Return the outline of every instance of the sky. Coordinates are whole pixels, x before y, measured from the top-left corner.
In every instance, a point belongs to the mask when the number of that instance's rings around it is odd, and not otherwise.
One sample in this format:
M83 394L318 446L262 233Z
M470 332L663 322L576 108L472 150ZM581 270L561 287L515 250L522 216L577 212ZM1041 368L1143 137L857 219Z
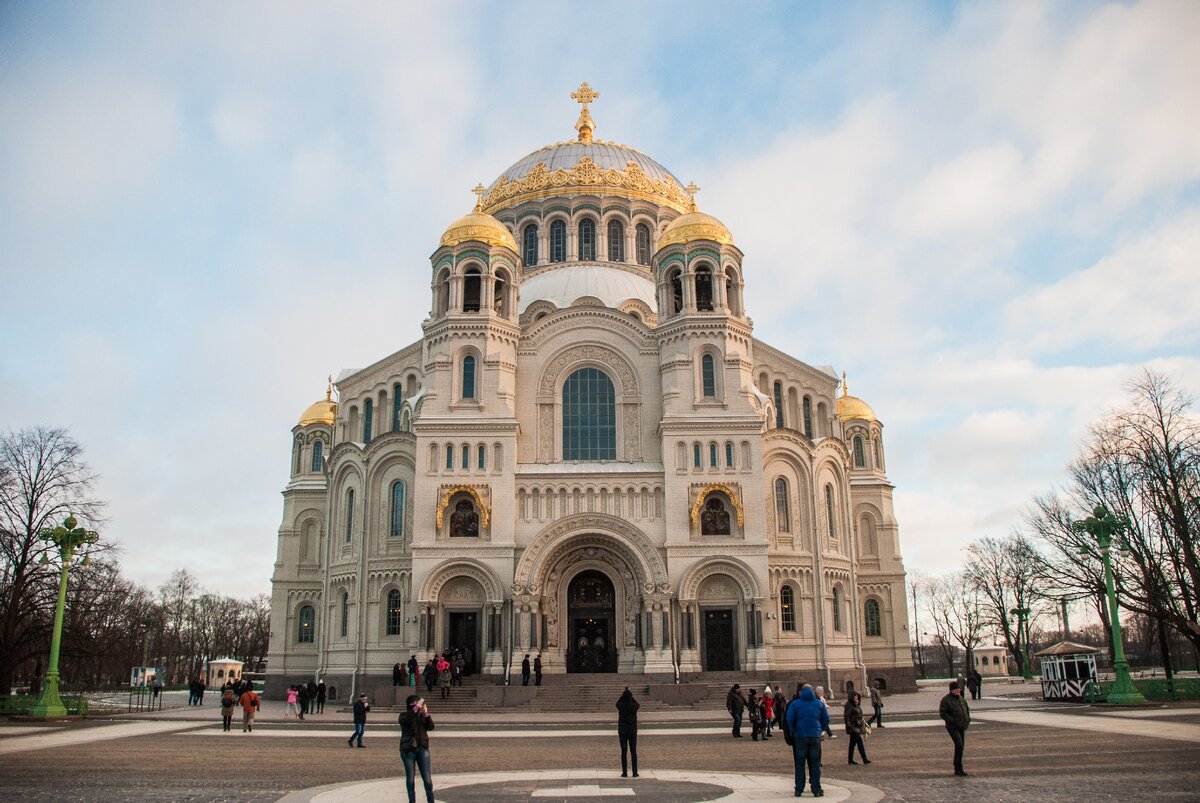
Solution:
M1033 496L1059 485L1090 424L1125 397L1124 384L1148 365L1200 393L1200 3L975 3L707 3L352 3L0 3L0 429L67 426L101 477L96 492L110 503L102 536L118 546L126 575L153 586L186 567L209 589L242 597L268 591L288 474L292 425L341 369L365 366L417 340L429 305L429 259L445 226L472 206L471 190L539 146L572 138L578 108L567 96L585 79L602 95L592 107L597 137L632 145L701 187L700 208L724 221L745 254L746 304L758 338L811 364L832 364L881 418L906 568L931 575L956 568L972 540L1012 532Z

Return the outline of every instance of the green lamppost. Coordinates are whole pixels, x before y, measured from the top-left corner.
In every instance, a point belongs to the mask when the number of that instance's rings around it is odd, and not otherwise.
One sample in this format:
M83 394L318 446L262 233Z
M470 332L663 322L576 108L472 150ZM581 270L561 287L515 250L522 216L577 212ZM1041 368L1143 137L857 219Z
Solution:
M51 542L58 548L61 559L60 581L49 663L44 687L38 699L29 710L29 716L43 718L67 716L67 710L59 695L59 662L62 629L68 582L68 574L76 549L86 544L95 544L99 539L99 533L76 526L77 520L69 514L62 526L42 529L38 536L44 541ZM44 554L41 562L50 563Z
M1029 657L1029 635L1028 618L1032 610L1028 607L1012 608L1009 613L1018 617L1018 641L1021 648L1021 655L1018 656L1022 664L1022 675L1025 680L1032 680L1032 669Z
M1076 532L1085 532L1095 538L1104 567L1112 633L1115 679L1114 685L1107 698L1108 704L1119 705L1141 704L1145 702L1145 698L1132 681L1125 656L1119 620L1119 613L1110 558L1110 548L1115 538L1129 526L1124 518L1112 515L1102 505L1095 508L1091 517L1071 525ZM1089 547L1082 550L1085 554L1093 554Z

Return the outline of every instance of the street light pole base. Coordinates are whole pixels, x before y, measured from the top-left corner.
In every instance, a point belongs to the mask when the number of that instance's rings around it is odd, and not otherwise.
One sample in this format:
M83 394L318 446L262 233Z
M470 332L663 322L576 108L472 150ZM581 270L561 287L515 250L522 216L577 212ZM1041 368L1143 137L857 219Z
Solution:
M1140 705L1146 703L1146 698L1136 687L1126 668L1118 665L1114 684L1105 701L1111 705Z
M47 674L45 685L40 695L28 712L28 717L41 719L56 718L68 717L68 712L59 694L58 672L51 672Z

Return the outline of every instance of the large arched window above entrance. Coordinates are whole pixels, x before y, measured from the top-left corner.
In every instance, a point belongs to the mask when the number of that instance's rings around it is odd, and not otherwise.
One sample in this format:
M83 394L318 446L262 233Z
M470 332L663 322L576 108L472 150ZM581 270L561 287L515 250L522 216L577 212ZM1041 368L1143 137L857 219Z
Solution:
M538 227L534 224L527 225L523 232L523 265L526 267L532 267L537 264L538 240Z
M881 636L881 616L880 607L878 601L874 599L868 599L864 604L864 615L865 635L869 637L872 636Z
M553 221L550 225L550 248L549 261L553 263L562 262L566 259L566 222L560 219Z
M596 226L595 221L590 218L583 218L578 225L578 246L579 252L578 256L579 260L592 261L596 260Z
M624 226L619 220L611 219L607 226L608 252L608 260L614 262L625 262L625 257Z
M589 367L577 370L569 376L563 386L562 409L563 433L563 460L616 460L616 423L615 390L611 379L599 369Z
M304 605L299 609L297 619L297 642L301 644L310 644L314 643L315 637L315 609L310 605Z
M388 592L387 599L387 612L386 635L392 636L401 635L402 618L402 605L401 594L398 589L392 589Z
M796 632L796 622L794 592L791 586L787 585L783 585L780 589L780 616L781 630L785 632Z

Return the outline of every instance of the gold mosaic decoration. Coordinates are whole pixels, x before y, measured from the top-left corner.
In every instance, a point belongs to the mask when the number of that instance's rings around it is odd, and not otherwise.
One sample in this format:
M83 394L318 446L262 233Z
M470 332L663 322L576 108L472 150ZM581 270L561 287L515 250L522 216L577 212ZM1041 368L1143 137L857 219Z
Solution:
M487 527L489 519L488 510L480 494L473 486L463 485L456 485L448 488L442 494L436 513L436 526L439 530L443 526L444 513L454 495L460 493L467 493L472 497L479 511L480 527Z
M735 489L727 484L718 483L704 486L700 491L695 502L692 507L690 516L691 524L696 525L699 521L699 514L708 495L714 492L722 492L729 498L736 511L738 527L744 526L744 511L739 497Z
M483 212L491 213L503 207L538 198L559 195L571 190L600 195L610 194L645 199L664 204L682 212L690 205L690 199L686 192L672 181L654 179L648 176L636 162L630 160L622 170L600 168L591 157L583 157L573 168L550 171L545 162L538 162L523 179L512 181L502 176L481 201Z

